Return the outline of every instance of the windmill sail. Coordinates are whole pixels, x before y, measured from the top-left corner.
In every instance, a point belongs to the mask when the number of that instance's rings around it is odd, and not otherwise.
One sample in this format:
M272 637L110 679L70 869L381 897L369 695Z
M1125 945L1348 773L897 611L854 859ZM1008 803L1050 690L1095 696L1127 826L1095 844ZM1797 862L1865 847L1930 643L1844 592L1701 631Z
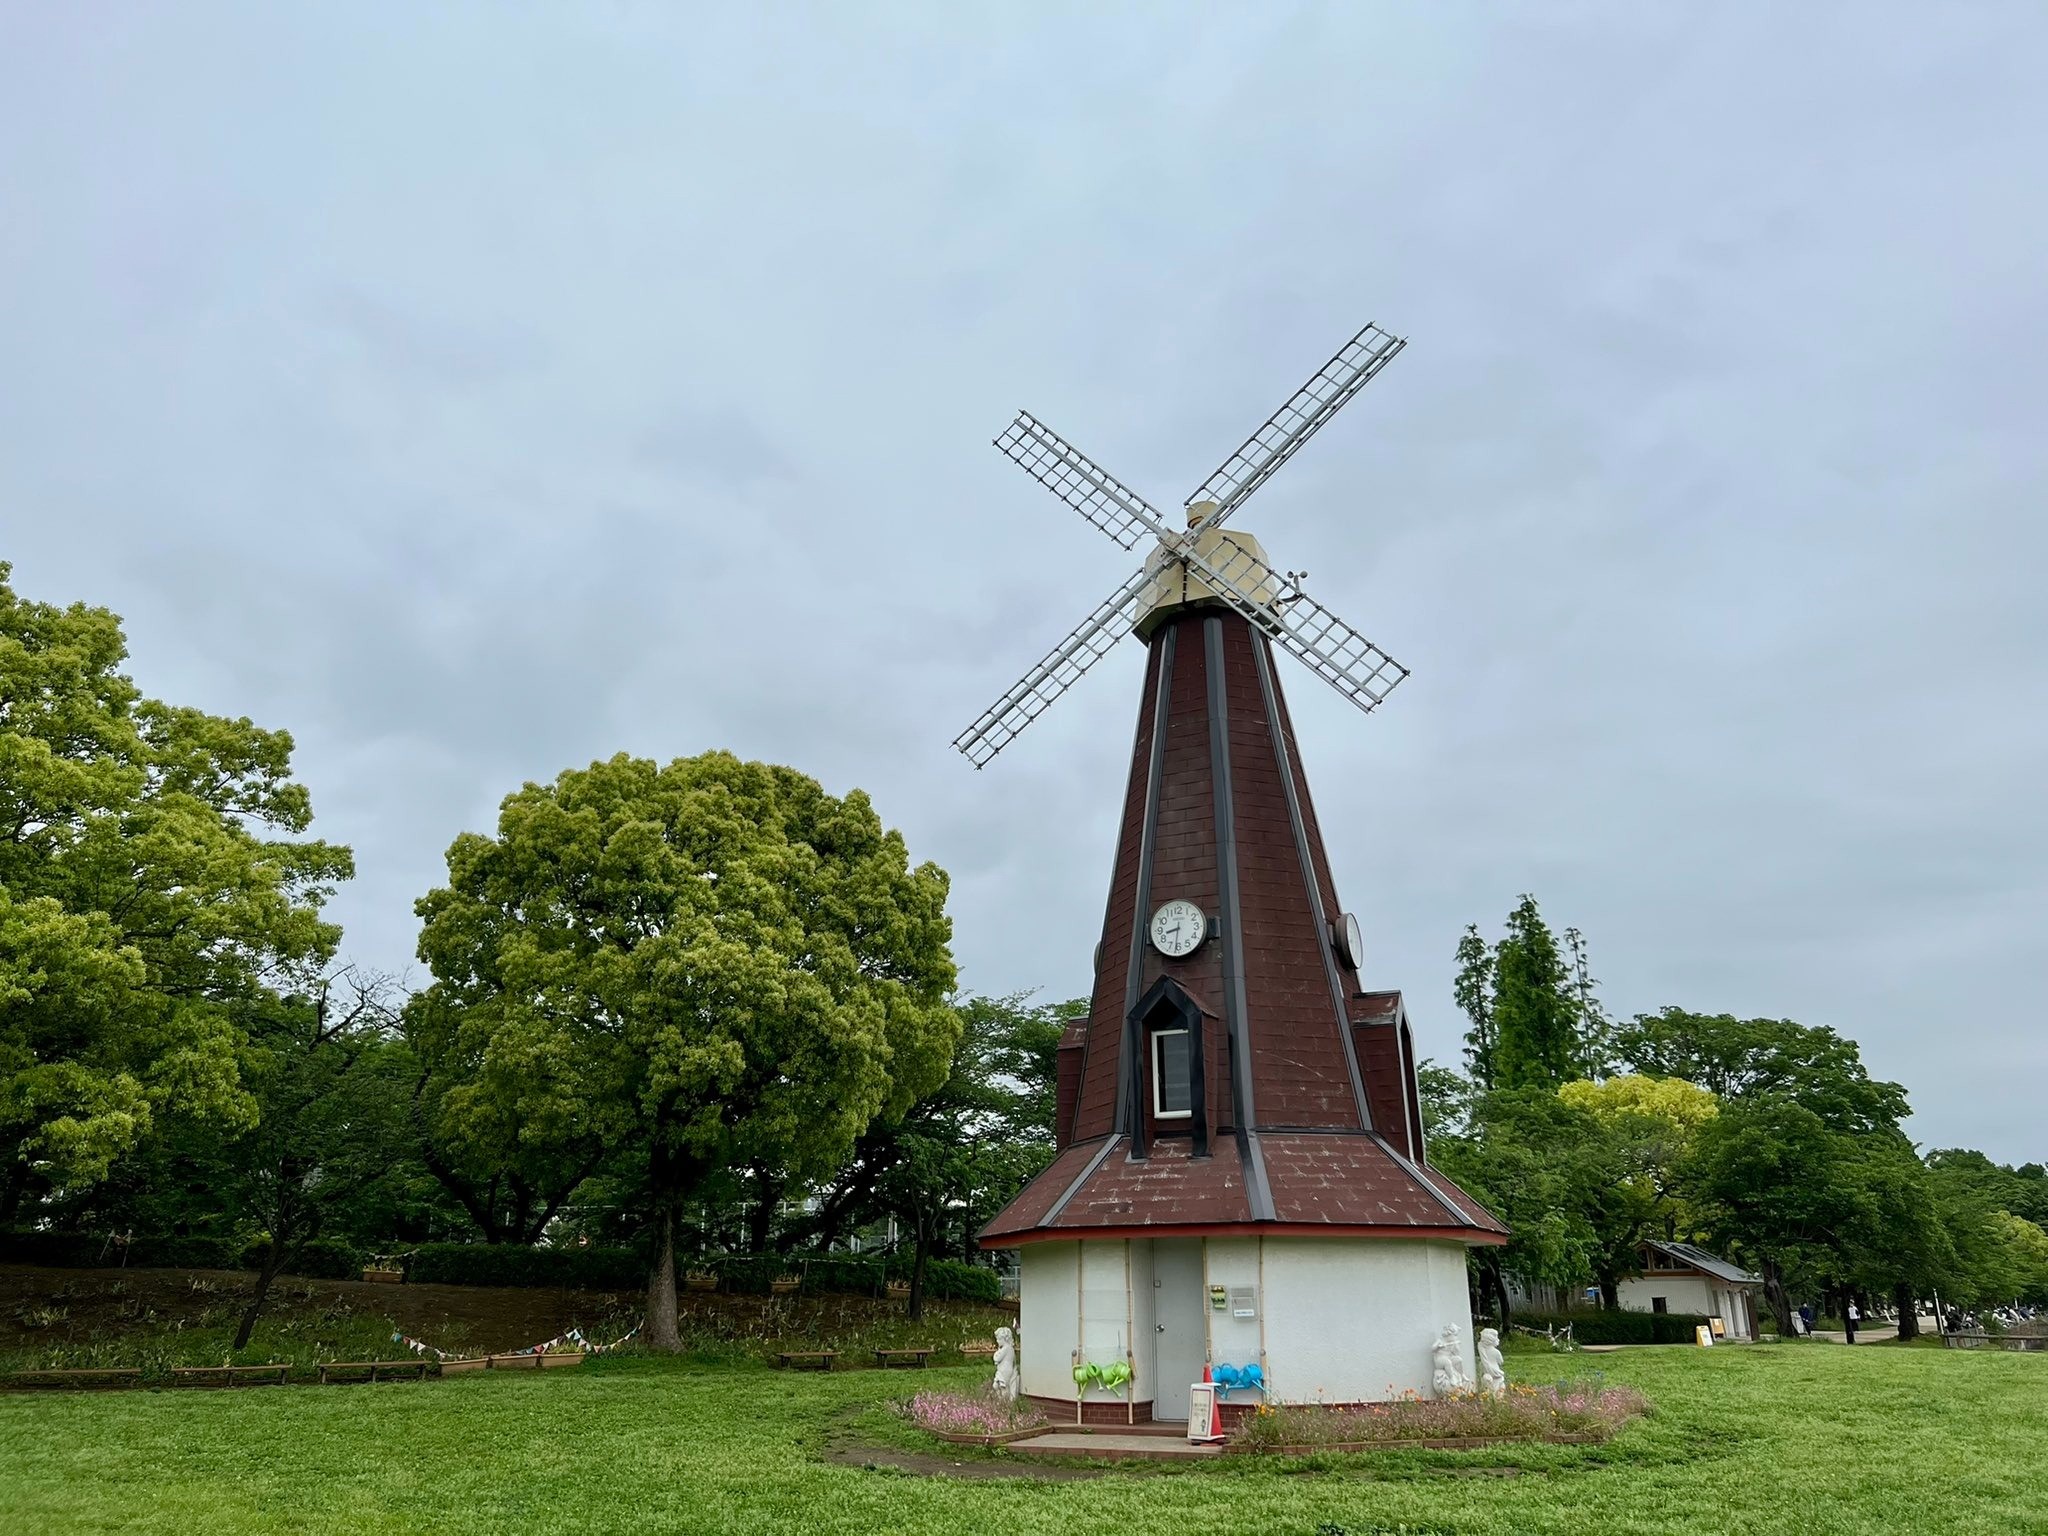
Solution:
M1406 342L1369 323L1250 437L1187 499L1190 506L1207 500L1217 507L1200 525L1198 531L1218 525L1280 468L1289 458L1400 351Z

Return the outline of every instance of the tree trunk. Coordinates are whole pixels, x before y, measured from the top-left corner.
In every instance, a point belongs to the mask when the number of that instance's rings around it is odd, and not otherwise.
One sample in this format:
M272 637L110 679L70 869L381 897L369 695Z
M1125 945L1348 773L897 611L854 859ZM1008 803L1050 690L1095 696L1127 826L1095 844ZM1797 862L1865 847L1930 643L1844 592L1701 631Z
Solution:
M645 1337L648 1348L673 1352L681 1351L679 1330L675 1262L676 1209L674 1203L664 1199L658 1219L658 1252L650 1277L645 1308Z
M1792 1321L1792 1309L1784 1288L1781 1270L1774 1257L1766 1255L1760 1261L1764 1282L1765 1299L1773 1314L1781 1339L1790 1340L1797 1337Z
M12 1226L16 1221L31 1170L30 1165L25 1159L18 1157L10 1167L4 1186L0 1186L0 1227Z
M1613 1275L1602 1275L1598 1281L1602 1299L1602 1305L1605 1310L1614 1311L1619 1310L1618 1293L1618 1281Z
M757 1198L748 1213L747 1252L758 1255L765 1254L770 1250L774 1218L780 1203L783 1187L782 1183L765 1174L756 1176L755 1185Z
M277 1276L283 1269L286 1255L284 1244L273 1240L259 1272L253 1296L242 1318L231 1349L238 1352L247 1347L270 1290Z
M1908 1284L1902 1281L1894 1286L1893 1301L1897 1316L1897 1337L1901 1340L1917 1338L1920 1333L1917 1317L1917 1300Z
M921 1212L915 1223L914 1259L907 1313L909 1320L921 1320L923 1316L926 1274L931 1241L930 1224Z

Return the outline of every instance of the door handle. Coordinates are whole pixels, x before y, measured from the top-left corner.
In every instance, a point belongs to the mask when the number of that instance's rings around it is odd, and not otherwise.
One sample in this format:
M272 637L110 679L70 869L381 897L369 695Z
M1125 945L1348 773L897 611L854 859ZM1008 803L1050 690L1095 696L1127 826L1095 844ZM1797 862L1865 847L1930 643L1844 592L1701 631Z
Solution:
M1155 1332L1162 1333L1166 1331L1165 1325L1162 1323L1155 1323Z

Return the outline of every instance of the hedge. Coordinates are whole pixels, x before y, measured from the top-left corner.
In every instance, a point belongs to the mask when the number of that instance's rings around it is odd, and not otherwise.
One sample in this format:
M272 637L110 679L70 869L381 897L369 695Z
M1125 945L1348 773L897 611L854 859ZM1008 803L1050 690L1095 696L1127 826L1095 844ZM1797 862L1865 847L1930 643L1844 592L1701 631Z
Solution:
M413 1250L406 1264L408 1282L498 1286L548 1286L617 1290L638 1289L647 1283L648 1261L635 1250L623 1248L560 1249L478 1244L427 1244ZM691 1271L709 1271L718 1277L720 1291L745 1294L769 1294L772 1281L788 1273L801 1277L805 1293L881 1294L885 1281L909 1279L913 1262L905 1255L869 1259L843 1255L678 1255L678 1280ZM1001 1298L1000 1280L992 1270L954 1260L928 1260L926 1282L928 1294L935 1299L995 1302Z
M212 1236L140 1234L123 1243L104 1234L17 1230L0 1233L0 1260L51 1267L105 1267L249 1270L260 1268L268 1249L267 1242L244 1244ZM320 1278L348 1278L360 1272L360 1255L350 1243L324 1240L309 1243L289 1268L292 1274Z
M634 1289L646 1285L646 1262L632 1250L621 1248L544 1248L505 1244L441 1243L418 1245L405 1260L407 1282L510 1287L557 1287L612 1290Z
M1564 1313L1515 1312L1510 1321L1518 1327L1537 1329L1571 1327L1573 1341L1578 1344L1694 1344L1698 1326L1711 1324L1707 1315L1612 1310L1590 1310Z

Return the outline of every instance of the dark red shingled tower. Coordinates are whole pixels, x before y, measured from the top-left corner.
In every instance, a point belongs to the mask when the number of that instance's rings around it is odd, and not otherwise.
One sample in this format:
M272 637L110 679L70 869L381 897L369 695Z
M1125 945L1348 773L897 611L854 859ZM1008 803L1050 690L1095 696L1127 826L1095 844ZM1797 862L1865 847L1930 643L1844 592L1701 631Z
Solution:
M1341 911L1267 634L1229 602L1161 604L1140 618L1150 649L1117 853L1097 957L1090 1015L1068 1027L1058 1052L1058 1157L981 1234L986 1247L1085 1237L1245 1234L1280 1236L1437 1237L1478 1244L1505 1241L1503 1224L1426 1163L1411 1036L1400 993L1362 990L1354 925ZM1205 936L1176 958L1150 939L1152 915L1169 902L1192 902L1206 922Z

